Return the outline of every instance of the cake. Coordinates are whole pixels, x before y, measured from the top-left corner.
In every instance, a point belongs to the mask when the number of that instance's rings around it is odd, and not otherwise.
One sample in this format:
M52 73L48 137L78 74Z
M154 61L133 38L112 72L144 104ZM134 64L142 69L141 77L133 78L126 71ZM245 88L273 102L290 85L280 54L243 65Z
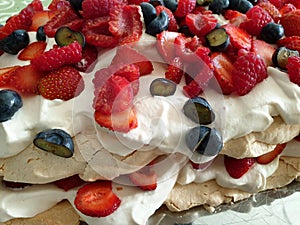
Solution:
M300 17L298 1L260 1L253 6L249 1L242 1L246 8L235 8L236 2L232 0L225 6L218 1L201 6L193 0L180 0L175 6L172 1L124 1L86 0L82 1L53 0L47 8L40 0L34 0L17 15L10 18L0 30L0 46L3 51L0 56L1 92L0 100L6 105L12 104L8 111L1 108L1 127L0 159L1 193L0 224L90 224L146 224L148 220L164 203L170 211L184 211L200 205L210 210L222 204L238 202L262 191L286 186L300 176L299 138L300 126L299 48L298 44L300 33L296 25ZM9 46L11 35L20 35L24 40L20 43ZM262 29L274 29L270 38ZM281 61L282 52L290 54Z

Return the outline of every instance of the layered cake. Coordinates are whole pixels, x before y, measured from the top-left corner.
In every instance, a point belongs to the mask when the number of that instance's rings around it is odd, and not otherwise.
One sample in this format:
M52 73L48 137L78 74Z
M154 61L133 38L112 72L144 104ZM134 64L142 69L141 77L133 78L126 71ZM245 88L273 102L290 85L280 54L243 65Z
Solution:
M295 0L263 0L259 1L235 0L226 1L164 0L85 0L81 1L63 0L54 0L47 4L34 0L16 15L12 15L0 29L0 121L0 176L2 182L0 188L0 224L48 225L101 224L147 224L148 219L164 204L171 211L184 211L201 205L210 210L222 204L234 203L263 191L286 186L300 176L299 134L300 130L300 27L300 4Z

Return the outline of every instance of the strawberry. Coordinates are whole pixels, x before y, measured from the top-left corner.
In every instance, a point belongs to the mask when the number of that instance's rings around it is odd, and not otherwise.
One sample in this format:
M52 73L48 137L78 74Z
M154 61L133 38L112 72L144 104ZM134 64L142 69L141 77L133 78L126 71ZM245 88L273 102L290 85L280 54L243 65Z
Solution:
M46 42L38 41L37 42L33 42L31 43L27 46L19 53L18 58L20 60L24 60L24 61L28 60L32 60L32 59L37 57L41 55L45 51L47 44Z
M203 163L196 163L190 160L189 163L192 165L193 169L198 170L203 170L207 168L212 162L211 160L207 162Z
M59 69L60 68L64 66L74 64L80 61L82 57L82 48L80 44L76 41L66 46L54 48L50 50L45 52L41 55L31 60L31 64L37 68L39 70L43 72L48 72Z
M128 0L128 4L132 4L139 5L143 2L148 2L148 0Z
M109 130L126 133L135 128L138 126L138 123L135 111L131 108L129 108L125 110L120 112L114 112L111 114L105 114L101 111L95 111L94 116L96 122L101 126L108 128Z
M170 63L173 59L175 56L175 48L174 41L175 43L175 38L180 35L179 33L175 32L168 31L164 31L157 35L157 43L156 48L157 46L158 51L163 58L167 63Z
M191 82L183 87L183 93L186 97L191 98L195 97L202 93L203 91L199 84L194 80L191 81Z
M153 70L153 66L150 60L145 56L140 53L134 49L126 45L118 47L116 54L112 60L112 64L115 65L122 63L120 64L132 64L132 63L138 66L139 68L140 75L145 75L150 74Z
M85 44L84 48L82 50L82 59L74 65L76 68L78 70L82 72L90 71L93 69L98 56L98 51L96 47L88 44Z
M262 40L257 39L253 39L252 42L251 52L253 52L257 55L258 55L263 59L266 66L272 66L273 64L272 60L272 56L276 49L275 48L275 47L269 44Z
M44 26L47 22L51 20L55 15L52 11L47 11L43 10L45 11L39 11L35 13L32 17L32 23L29 29L31 31L37 31L40 26Z
M133 103L133 92L132 87L129 81L124 77L118 76L113 74L108 77L104 78L106 81L99 83L98 81L100 77L101 80L106 69L103 69L95 73L95 78L93 81L95 86L95 90L94 107L96 111L99 111L105 115L111 115L112 113L116 113L121 112L127 109L132 107Z
M16 69L20 67L21 66L13 66L11 67L1 68L0 71L0 87L8 83L10 79L10 77L14 74Z
M292 50L296 50L300 52L300 36L292 36L288 37L285 37L281 39L277 42L277 44L279 47L283 46L287 48Z
M281 7L279 11L281 15L284 15L292 11L294 11L298 9L292 4L289 3L285 4L282 8Z
M294 140L300 142L300 134L295 137L294 136Z
M231 177L237 179L241 177L248 171L252 168L256 160L254 159L256 158L248 158L238 159L230 157L231 156L224 155L224 163L226 170Z
M118 45L119 41L119 37L113 36L109 31L109 23L110 19L107 15L106 17L101 17L93 19L86 20L85 24L83 27L82 32L83 32L85 36L86 42L97 47L114 47Z
M66 0L52 0L49 5L48 8L50 10L54 12L55 12L55 14L59 13L61 11L69 9L71 6L70 1Z
M286 143L282 143L284 144L277 144L273 151L266 153L256 158L257 163L262 164L267 164L273 161L278 155L282 153L282 152L286 146Z
M199 13L195 14L191 13L185 17L185 20L186 24L191 32L199 37L203 37L216 27L216 26L218 22L216 18L213 15L209 14L203 14Z
M167 69L165 73L165 78L171 80L176 83L179 84L184 74L183 67L183 63L180 58L181 57L175 57L170 64L169 64Z
M177 32L178 28L178 25L176 20L174 16L172 11L166 7L161 5L159 5L155 7L157 16L163 11L165 11L167 13L169 20L168 31L172 31Z
M134 42L139 40L142 34L142 23L140 15L138 6L132 5L127 5L127 6L115 8L115 9L110 11L109 31L114 36L116 36L120 38L120 44L122 44Z
M246 14L247 18L245 21L240 24L240 28L244 29L246 31L250 34L254 36L259 36L260 33L262 28L267 24L270 22L273 22L273 20L269 13L265 10L262 8L258 6L255 6L248 10Z
M177 8L174 13L175 17L183 17L187 15L189 13L195 8L196 4L196 0L178 0L178 4Z
M112 181L97 181L92 183L86 184L78 190L75 198L74 203L77 209L82 213L88 216L95 217L105 217L113 213L121 205L121 201L117 195L113 192L112 187Z
M289 3L294 5L297 9L300 9L300 2L297 0L285 0L285 4Z
M235 89L238 95L244 95L248 93L253 89L256 84L260 82L268 76L266 66L262 58L258 56L254 53L250 52L245 55L239 56L235 62L233 63L234 68L232 72L232 78L234 86Z
M234 88L232 78L232 72L234 68L232 63L228 56L226 54L217 52L213 53L211 57L214 68L214 75L220 87L223 94L228 95L226 94L231 94L234 90Z
M292 36L300 36L300 9L298 10L296 10L283 15L280 21L280 23L283 27L284 28L284 32L287 37Z
M278 9L282 8L284 3L285 3L285 0L267 0L272 4Z
M147 191L155 190L157 187L157 174L153 171L151 171L147 166L147 169L142 168L141 170L134 172L128 175L133 184L137 186L141 189Z
M55 99L69 100L79 95L83 91L84 87L84 82L82 77L78 71L73 67L67 66L51 72L42 78L41 79L38 84L38 88L39 92L44 98L52 100Z
M55 185L60 188L66 191L67 191L73 188L78 187L85 183L77 174L70 177L65 178L55 181L54 182Z
M288 72L290 81L296 84L298 84L299 87L300 85L300 57L296 56L291 56L293 57L289 57L288 60L287 67L286 65Z
M251 42L252 38L251 37L247 32L243 30L238 27L231 24L227 24L223 26L230 38L230 42L234 48L235 47L237 49L241 49L250 50L251 46Z
M275 22L279 21L281 17L281 15L277 7L270 2L271 1L267 1L265 2L261 2L257 5L264 9L268 12Z

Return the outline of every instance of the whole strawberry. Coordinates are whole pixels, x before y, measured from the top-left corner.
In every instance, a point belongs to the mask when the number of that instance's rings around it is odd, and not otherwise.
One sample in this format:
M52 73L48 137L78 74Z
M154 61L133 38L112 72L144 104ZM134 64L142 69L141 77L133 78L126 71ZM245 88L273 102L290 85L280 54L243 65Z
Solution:
M288 13L282 16L282 17L280 20L281 25L284 27L284 32L287 37L292 36L300 36L300 9Z
M80 74L74 67L67 66L59 69L55 71L51 72L41 79L38 85L38 90L41 95L45 98L50 100L57 99L68 100L79 95L84 88L84 82Z
M262 58L254 53L250 52L246 54L238 57L235 63L233 64L234 68L232 72L232 78L235 89L238 95L243 96L241 95L245 95L248 93L253 89L255 85L263 80L268 76L266 66Z
M290 80L291 80L291 82L298 84L300 87L300 57L294 56L288 58L287 68Z

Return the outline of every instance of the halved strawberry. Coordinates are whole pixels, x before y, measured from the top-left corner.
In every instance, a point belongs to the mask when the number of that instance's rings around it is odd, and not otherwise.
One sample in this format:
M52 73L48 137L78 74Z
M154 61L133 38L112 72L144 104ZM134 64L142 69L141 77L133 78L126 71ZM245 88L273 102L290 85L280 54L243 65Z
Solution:
M85 183L85 181L80 178L78 174L65 178L55 181L54 182L55 185L60 188L66 191L67 191L73 188L78 187Z
M10 67L2 68L0 70L0 86L2 86L8 83L10 79L10 78L14 73L16 69L20 67L21 66L14 66Z
M184 74L183 67L183 63L180 58L181 57L175 57L170 64L169 64L167 69L165 73L165 78L171 80L176 83L179 84Z
M142 168L141 170L134 172L128 175L133 184L134 184L140 188L141 189L147 191L155 190L157 187L157 174L153 171L143 171L143 169Z
M285 35L288 37L291 36L300 36L300 9L296 9L298 10L292 11L282 16L280 20L280 24L283 26Z
M177 17L183 17L187 15L189 13L195 8L196 4L196 0L178 0L178 5L176 11L175 9L174 15Z
M226 54L217 52L216 52L211 55L212 62L214 67L214 75L220 87L223 94L228 95L226 94L231 94L234 90L234 88L232 78L232 72L234 68L232 63L231 61Z
M38 91L44 98L52 100L55 99L69 100L79 95L83 91L84 87L84 82L82 77L78 71L73 67L67 66L51 72L39 80L38 85Z
M243 49L250 50L251 48L251 42L252 38L251 37L247 32L232 24L227 24L222 27L226 30L226 32L230 37L230 42L235 48L239 49Z
M195 97L202 93L203 91L203 90L198 83L194 80L191 81L191 82L183 87L183 93L186 97L191 98Z
M54 12L50 11L49 11L43 10L45 11L39 11L34 14L32 18L32 23L29 29L31 31L37 31L37 30L39 27L44 25L49 21L55 16Z
M283 46L287 48L292 50L296 50L300 52L300 36L292 36L288 37L285 37L281 39L277 42L277 44L279 47Z
M157 47L158 51L163 58L167 63L170 63L176 55L175 52L175 38L180 35L178 32L164 31L157 35Z
M209 14L203 14L199 13L195 14L191 13L187 15L185 19L186 24L191 32L199 37L203 37L215 28L218 22L216 18L213 15Z
M71 7L70 1L66 0L52 0L48 6L48 9L56 13L58 13L58 12L63 10L68 9Z
M24 60L24 61L28 60L32 60L32 59L37 57L41 55L45 50L47 45L47 43L42 41L36 41L38 42L33 42L31 43L27 46L19 53L18 58L20 60Z
M121 202L118 196L114 193L112 189L112 185L111 181L97 181L92 183L87 184L80 188L77 193L75 198L74 203L77 209L82 213L88 216L95 217L105 217L113 213L120 206Z
M104 114L103 112L99 111L95 111L94 116L96 122L101 126L113 131L122 132L126 133L135 128L138 126L138 123L136 115L135 110L131 108L129 108L125 110L120 112L115 112L111 114Z
M273 64L272 60L272 56L276 49L275 48L275 47L269 44L262 40L257 39L253 39L252 42L252 44L251 51L255 53L255 54L260 56L264 61L266 66L272 66Z
M284 144L277 144L273 151L267 153L260 156L256 158L257 163L262 164L267 164L273 161L278 155L282 153L282 152L286 146L286 143L282 143Z
M237 179L241 177L252 168L255 162L256 162L255 158L246 158L238 159L225 155L224 156L224 164L227 171L229 175L233 178Z
M9 84L13 87L18 91L24 94L38 94L38 85L39 81L44 75L44 74L31 65L25 65L27 66L22 66L16 69L12 76L10 76L10 79Z
M140 74L141 76L144 75L150 74L153 70L153 66L150 60L145 56L140 53L134 49L126 45L118 47L116 54L112 60L112 65L123 64L134 64L138 66L139 68Z

